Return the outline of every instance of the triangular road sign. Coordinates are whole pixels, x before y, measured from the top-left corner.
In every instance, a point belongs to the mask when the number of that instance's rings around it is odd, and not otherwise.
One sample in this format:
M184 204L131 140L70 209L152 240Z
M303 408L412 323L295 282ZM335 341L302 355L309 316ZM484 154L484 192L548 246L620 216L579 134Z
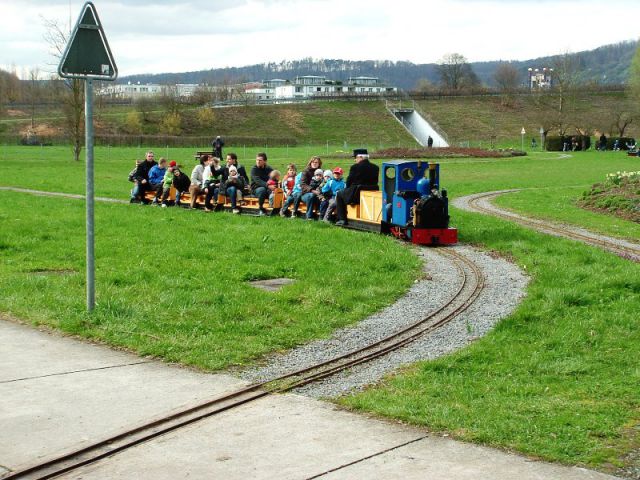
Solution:
M82 10L58 68L59 76L66 78L92 78L111 81L117 79L117 68L109 47L95 7L92 2L86 2Z

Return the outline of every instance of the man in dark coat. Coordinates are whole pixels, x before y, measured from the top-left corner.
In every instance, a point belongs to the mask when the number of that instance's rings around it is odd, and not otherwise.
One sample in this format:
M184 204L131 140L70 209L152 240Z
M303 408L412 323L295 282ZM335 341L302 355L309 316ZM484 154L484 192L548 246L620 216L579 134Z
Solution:
M149 187L149 172L153 166L158 165L154 158L154 154L151 150L146 153L145 161L141 162L137 167L135 174L132 176L135 184L130 201L131 203L135 203L136 201L145 202L145 192Z
M222 138L218 135L212 142L213 154L213 156L222 159L222 149L224 145L224 142Z
M267 185L272 168L267 165L267 157L266 153L262 152L257 154L256 159L256 165L252 168L250 173L251 179L251 189L254 196L258 197L259 215L263 216L267 214L267 212L263 205L269 195L269 191Z
M378 190L379 167L369 161L368 153L366 149L357 149L352 152L356 163L351 166L346 182L346 188L336 194L336 210L337 220L336 225L342 226L347 224L347 205L355 205L360 203L360 190Z

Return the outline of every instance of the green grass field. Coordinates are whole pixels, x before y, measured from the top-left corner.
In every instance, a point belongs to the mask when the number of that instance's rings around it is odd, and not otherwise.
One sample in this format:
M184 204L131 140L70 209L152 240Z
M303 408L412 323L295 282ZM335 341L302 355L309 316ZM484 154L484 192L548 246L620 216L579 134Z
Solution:
M0 241L0 312L34 323L52 326L65 332L96 339L168 360L214 370L253 361L265 354L284 349L329 334L333 329L348 325L385 306L403 293L419 272L419 262L409 248L401 248L389 238L330 228L324 224L277 218L240 217L224 213L207 215L200 211L98 203L96 210L96 272L97 308L93 314L85 313L84 272L84 201L0 192L0 220L4 226ZM266 293L247 284L249 280L289 277L296 282L275 293Z
M3 230L0 239L0 310L24 319L176 361L214 369L249 362L268 352L288 348L358 319L388 303L403 292L418 272L416 259L407 248L387 238L296 222L123 205L98 205L98 310L91 316L84 312L83 269L83 202L0 192ZM584 245L536 233L502 220L451 209L453 224L459 228L461 241L476 244L507 256L532 275L524 303L494 331L465 350L433 362L420 363L366 391L341 400L344 405L423 425L466 440L512 449L546 459L610 470L625 463L624 454L640 447L639 331L640 293L640 266ZM567 155L533 152L529 156L507 159L449 159L441 161L441 184L455 197L476 192L512 188L528 189L498 198L499 205L533 216L568 222L638 241L639 224L579 209L574 200L611 171L640 169L640 162L619 152L578 152ZM0 147L0 164L6 169L1 184L83 194L84 166L71 160L69 149ZM130 185L125 178L133 163L146 149L97 149L96 156L97 195L126 199ZM279 167L292 160L303 165L312 153L324 154L321 146L267 150L272 164ZM264 294L245 284L248 278L288 275L299 281L277 294ZM193 166L192 149L171 149L169 157ZM241 162L250 167L258 149L248 149ZM358 289L340 278L348 269L358 281Z

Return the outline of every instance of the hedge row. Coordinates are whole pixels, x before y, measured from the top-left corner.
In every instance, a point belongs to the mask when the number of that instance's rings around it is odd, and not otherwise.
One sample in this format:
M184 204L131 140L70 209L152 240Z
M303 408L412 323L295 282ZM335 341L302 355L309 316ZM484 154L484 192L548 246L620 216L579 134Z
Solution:
M575 150L588 150L591 146L591 136L575 135L577 136L547 136L545 142L545 149L548 151L564 151L564 144L568 142L569 146L568 147L569 150L574 150L573 145L575 141L576 146Z

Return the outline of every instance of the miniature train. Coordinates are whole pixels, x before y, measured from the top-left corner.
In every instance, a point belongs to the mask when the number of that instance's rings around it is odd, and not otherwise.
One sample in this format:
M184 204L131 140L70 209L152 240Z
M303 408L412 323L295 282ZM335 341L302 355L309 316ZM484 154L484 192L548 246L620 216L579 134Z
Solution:
M446 190L440 188L439 175L439 164L408 160L393 160L382 163L382 189L377 191L364 190L360 192L360 205L349 205L347 210L349 225L354 228L383 233L421 245L448 245L457 243L457 229L449 227L448 199ZM278 188L274 193L273 214L277 214L284 203L284 192ZM243 211L258 211L257 198L249 196L244 198ZM230 199L222 195L218 195L218 208L230 208ZM196 203L201 206L204 204L204 196L200 195ZM304 213L305 205L301 202L300 211ZM175 192L171 191L170 199L174 198ZM182 199L187 200L189 196L185 194ZM152 192L147 193L152 196Z

